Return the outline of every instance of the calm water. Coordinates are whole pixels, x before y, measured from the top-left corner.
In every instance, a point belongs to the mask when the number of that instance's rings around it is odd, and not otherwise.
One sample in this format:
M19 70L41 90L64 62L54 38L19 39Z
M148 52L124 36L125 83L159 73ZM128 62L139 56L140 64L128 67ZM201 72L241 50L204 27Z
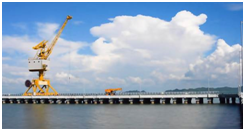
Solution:
M200 128L242 128L242 117L240 111L239 105L221 105L217 104L211 105L206 104L202 105L132 105L69 105L63 104L59 105L39 104L36 105L32 104L2 104L2 123L3 129L8 128L78 128L91 128L95 129L112 128L119 128L128 129L137 128L141 129L156 128L160 129L161 128Z

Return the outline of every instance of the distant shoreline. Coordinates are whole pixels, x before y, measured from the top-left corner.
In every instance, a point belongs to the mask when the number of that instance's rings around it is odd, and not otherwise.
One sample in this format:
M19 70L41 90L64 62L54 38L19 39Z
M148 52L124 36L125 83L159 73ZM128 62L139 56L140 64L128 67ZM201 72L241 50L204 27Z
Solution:
M237 94L238 92L238 87L215 87L217 88L212 87L208 88L209 87L199 87L197 88L181 89L167 90L164 92L188 92L195 91L193 92L200 91L219 91L221 93L226 93Z

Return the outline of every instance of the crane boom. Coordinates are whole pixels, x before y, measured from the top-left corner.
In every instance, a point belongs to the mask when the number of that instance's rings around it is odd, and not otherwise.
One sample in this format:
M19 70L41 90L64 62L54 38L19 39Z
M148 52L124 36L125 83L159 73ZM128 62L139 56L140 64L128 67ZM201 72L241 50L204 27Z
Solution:
M73 17L68 15L65 21L57 34L50 45L49 46L46 51L46 54L44 58L46 60L52 52L53 49L58 40L58 38L59 38L61 34L64 29L64 28L66 25L68 21L68 20L73 19L71 18Z

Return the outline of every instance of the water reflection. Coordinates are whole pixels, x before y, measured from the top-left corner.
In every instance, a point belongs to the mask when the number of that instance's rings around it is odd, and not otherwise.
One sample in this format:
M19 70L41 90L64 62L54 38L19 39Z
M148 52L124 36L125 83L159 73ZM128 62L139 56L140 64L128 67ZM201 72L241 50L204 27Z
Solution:
M32 104L5 104L2 106L3 128L65 128L88 129L92 128L95 129L97 128L102 129L107 128L112 129L116 128L123 129L132 129L136 128L143 129L149 129L154 128L161 129L165 128L172 129L180 128L185 129L191 129L196 128L200 129L205 128L242 128L242 117L239 105L222 105L216 104L210 105L206 104L200 105L192 104L194 105L186 105L182 104L178 105L67 105L63 104L59 105L39 104L36 105Z
M240 116L240 126L242 130L243 128L243 105L241 105L239 106Z

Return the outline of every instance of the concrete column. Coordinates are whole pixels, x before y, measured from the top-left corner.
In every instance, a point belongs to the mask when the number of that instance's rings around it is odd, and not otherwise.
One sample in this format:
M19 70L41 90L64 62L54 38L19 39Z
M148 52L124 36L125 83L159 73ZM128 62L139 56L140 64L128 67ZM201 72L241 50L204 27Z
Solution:
M113 100L111 99L109 99L109 104L113 104Z
M213 98L207 98L208 102L208 104L213 104Z
M40 100L40 103L43 104L46 102L44 100Z
M86 98L84 101L84 104L88 104L88 100Z
M144 99L140 99L139 102L140 100L140 104L144 104Z
M151 104L154 104L154 99L149 100L151 101Z
M62 101L61 100L57 100L56 103L58 104L62 104Z
M28 105L28 100L24 100L26 105L27 103Z
M79 104L79 100L77 98L75 101L76 104Z
M97 100L95 99L93 100L94 104L97 104Z
M70 104L70 100L68 98L66 101L66 104Z
M101 99L99 100L100 104L103 104L103 99Z
M123 104L123 99L119 99L119 103L122 104Z
M20 104L22 102L19 100L17 100L17 103Z
M176 98L172 98L173 104L176 104L177 102Z
M188 99L186 98L184 98L184 104L188 104Z
M9 100L11 105L12 103L13 105L13 100Z
M49 104L53 104L55 102L53 100L49 100Z
M129 103L132 104L133 104L133 99L129 99Z
M199 98L195 98L196 104L199 104L200 103L200 99Z
M161 104L166 104L166 99L164 98L161 99Z
M36 105L37 101L33 99L32 101L34 105L35 103Z

